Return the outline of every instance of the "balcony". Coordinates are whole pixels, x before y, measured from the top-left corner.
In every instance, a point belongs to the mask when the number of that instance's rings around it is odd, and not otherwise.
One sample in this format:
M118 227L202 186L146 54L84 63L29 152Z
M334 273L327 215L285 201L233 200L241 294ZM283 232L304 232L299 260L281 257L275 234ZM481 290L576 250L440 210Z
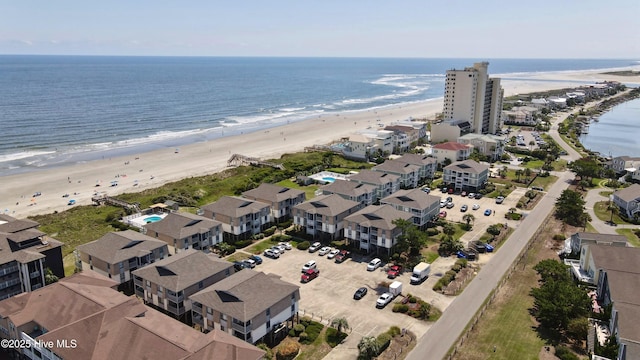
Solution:
M184 294L179 295L181 296L175 295L171 295L171 292L167 291L166 294L166 299L167 299L176 303L178 303L184 301Z
M20 284L20 279L18 278L14 278L16 279L13 279L0 283L0 290L3 289L13 286L17 284Z
M17 272L19 268L17 267L19 266L9 266L11 267L2 268L4 269L0 270L0 276L3 276L12 273Z
M186 309L184 306L175 306L170 303L168 303L167 308L168 311L174 314L179 315L185 313Z
M246 325L242 325L237 323L234 321L232 323L232 329L237 331L243 334L246 334L250 332L252 328L250 323Z
M30 278L35 278L40 277L40 271L36 271L34 272L33 272L29 274Z

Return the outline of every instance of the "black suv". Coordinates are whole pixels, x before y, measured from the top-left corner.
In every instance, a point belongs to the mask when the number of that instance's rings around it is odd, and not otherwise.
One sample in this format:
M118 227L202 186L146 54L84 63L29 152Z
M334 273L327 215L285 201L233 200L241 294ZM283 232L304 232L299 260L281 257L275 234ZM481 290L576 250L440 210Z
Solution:
M367 293L368 291L366 287L362 287L358 289L357 289L353 297L355 300L359 300L363 298Z

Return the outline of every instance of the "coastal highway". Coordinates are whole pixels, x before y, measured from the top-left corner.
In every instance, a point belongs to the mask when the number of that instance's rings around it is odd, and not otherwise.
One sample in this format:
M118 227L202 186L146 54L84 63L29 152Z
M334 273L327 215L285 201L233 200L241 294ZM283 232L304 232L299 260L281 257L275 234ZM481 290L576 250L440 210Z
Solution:
M528 241L542 225L545 219L553 210L556 199L569 185L574 176L569 172L559 173L559 178L549 190L547 194L520 224L516 228L510 237L502 246L495 257L483 266L475 278L465 289L449 306L438 321L421 337L412 352L405 358L408 360L443 359L454 344L485 301L524 248Z

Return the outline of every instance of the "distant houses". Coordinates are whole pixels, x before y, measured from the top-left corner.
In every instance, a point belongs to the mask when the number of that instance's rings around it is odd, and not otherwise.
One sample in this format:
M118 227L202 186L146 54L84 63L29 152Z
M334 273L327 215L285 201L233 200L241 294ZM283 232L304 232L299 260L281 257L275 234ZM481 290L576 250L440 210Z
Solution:
M619 207L621 215L629 219L636 219L640 214L640 184L633 184L628 187L615 191L612 195L612 199L614 203Z

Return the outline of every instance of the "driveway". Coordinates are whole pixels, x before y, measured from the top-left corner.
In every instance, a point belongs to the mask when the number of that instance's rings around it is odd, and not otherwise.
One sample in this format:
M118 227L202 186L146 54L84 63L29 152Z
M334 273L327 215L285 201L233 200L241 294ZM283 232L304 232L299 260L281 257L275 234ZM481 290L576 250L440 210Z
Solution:
M612 226L601 220L595 215L594 207L597 202L606 201L610 199L599 194L601 191L612 190L608 188L596 188L588 191L584 198L585 202L585 206L587 213L591 216L592 220L590 223L596 230L598 233L607 234L617 234L615 229L634 228L640 228L639 225L628 224L624 224Z

